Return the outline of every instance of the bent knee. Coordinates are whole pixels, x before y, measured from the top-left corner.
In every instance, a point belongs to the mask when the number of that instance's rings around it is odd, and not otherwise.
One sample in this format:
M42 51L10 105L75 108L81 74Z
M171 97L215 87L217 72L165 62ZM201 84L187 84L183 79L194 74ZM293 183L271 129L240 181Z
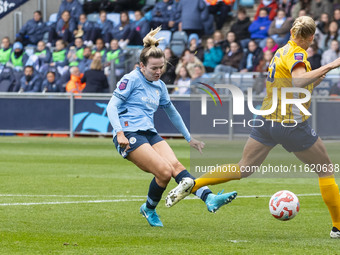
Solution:
M166 163L161 164L158 166L158 170L156 176L159 179L163 182L164 182L168 183L170 180L172 176L173 169L172 165L165 162Z

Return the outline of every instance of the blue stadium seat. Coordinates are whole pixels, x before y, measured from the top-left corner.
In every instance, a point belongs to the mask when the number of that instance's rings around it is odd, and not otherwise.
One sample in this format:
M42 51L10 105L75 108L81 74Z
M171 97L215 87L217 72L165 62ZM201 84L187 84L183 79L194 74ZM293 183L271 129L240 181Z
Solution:
M113 22L114 27L115 26L119 24L120 24L120 14L118 13L108 13L107 15L107 19Z
M92 14L88 14L87 17L88 21L92 22L96 22L94 23L98 22L99 18L99 13L90 13Z
M188 39L188 38L187 34L183 31L177 31L173 33L171 42L170 43L170 47L176 56L180 56L186 47Z
M169 30L162 30L155 35L155 36L157 39L163 37L164 39L159 42L159 47L163 50L167 47L169 46L172 34L173 33Z
M135 18L134 11L129 11L128 13L130 22L135 21Z
M57 22L57 13L52 13L50 16L48 22L47 20L47 25L49 25L53 24Z

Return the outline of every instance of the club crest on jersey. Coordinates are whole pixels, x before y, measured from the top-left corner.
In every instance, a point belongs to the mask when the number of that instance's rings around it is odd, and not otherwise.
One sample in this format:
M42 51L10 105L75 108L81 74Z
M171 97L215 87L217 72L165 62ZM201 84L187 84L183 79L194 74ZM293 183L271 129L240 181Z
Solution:
M303 54L301 53L294 53L294 59L297 60L301 60L302 62L303 58Z
M137 140L135 137L131 137L129 140L130 145L131 144L135 144Z
M119 89L122 90L126 89L128 81L128 79L124 79L124 81L123 79L119 85Z

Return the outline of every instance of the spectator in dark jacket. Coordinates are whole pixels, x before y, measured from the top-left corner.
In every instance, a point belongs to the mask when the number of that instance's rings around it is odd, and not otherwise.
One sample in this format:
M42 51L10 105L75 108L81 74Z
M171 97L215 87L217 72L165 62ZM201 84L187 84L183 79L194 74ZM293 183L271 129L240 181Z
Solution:
M49 71L46 76L46 79L43 81L42 86L42 91L43 93L50 92L55 92L53 93L59 92L63 92L62 90L62 86L57 82L56 77L56 73L52 71Z
M178 9L181 14L181 21L179 25L179 29L184 31L189 35L192 33L197 33L200 37L203 33L204 25L203 27L204 18L208 18L209 17L204 17L203 14L208 13L207 7L204 1L202 0L181 0L180 2L179 9Z
M101 60L98 58L92 61L91 65L90 70L86 71L84 75L81 80L82 83L86 83L86 85L83 91L81 92L86 93L103 93L107 91L108 87L108 85L107 78L102 70L102 65Z
M57 20L56 28L52 27L50 28L49 39L49 43L54 44L55 40L61 39L65 41L66 42L71 43L73 40L73 34L76 29L76 25L75 20L71 19L70 12L65 10L62 14L61 19Z
M42 16L40 11L36 11L35 10L33 19L28 20L24 26L22 27L17 36L18 40L22 41L23 45L32 44L36 45L39 41L43 39L44 33L49 31L49 29L45 22L42 21Z
M171 18L172 12L172 7L173 1L171 0L161 0L160 2L156 3L152 11L152 19L150 24L151 26L151 28L155 28L159 26L162 26L162 29L166 29L165 30L169 29L169 23Z
M85 44L86 45L90 44L92 46L96 39L95 34L93 31L95 28L93 23L87 20L87 18L86 14L81 14L79 17L77 28L74 32L75 39L76 38L82 38Z
M95 29L96 33L95 35L96 41L98 38L102 38L104 41L104 43L108 45L110 41L111 37L110 33L114 26L118 24L113 24L112 21L108 20L106 11L102 10L100 13L98 22L95 24L96 30Z
M131 29L131 26L129 18L128 12L124 11L120 13L120 24L116 25L111 31L111 38L117 39L119 42L120 47L124 49L129 42L129 37Z
M92 62L92 55L91 50L90 48L86 46L83 51L83 55L82 59L78 61L78 66L81 73L83 73L91 68L90 67L90 66Z
M204 46L201 45L200 40L198 35L194 33L191 33L188 39L188 48L197 58L203 62L204 56Z
M314 70L320 67L321 67L321 56L318 52L318 48L317 44L313 43L307 50L307 54L308 56L307 60L310 62L312 70Z
M24 76L21 78L20 83L20 88L19 93L24 92L39 92L41 91L41 87L42 81L40 76L38 73L34 72L34 68L31 66L25 66L24 72Z
M174 82L176 78L176 72L175 74L176 66L177 64L179 59L178 58L172 51L170 48L165 48L164 50L164 54L166 62L166 68L164 73L162 74L161 79L164 83L169 84L174 84Z
M237 13L237 19L235 23L231 26L231 31L235 33L237 40L239 40L241 44L242 48L246 48L248 43L250 39L250 33L248 30L248 29L251 24L250 18L248 17L245 9L244 8L240 8Z
M171 9L170 20L168 24L170 30L172 31L176 31L178 30L178 26L181 20L181 14L179 10L180 10L180 0L174 0Z
M130 24L130 32L126 41L128 45L143 45L142 39L143 39L150 30L150 25L148 20L144 17L142 12L140 10L136 10L134 14L135 18L135 21Z
M237 42L233 42L230 44L230 48L226 49L226 53L223 58L220 64L216 66L214 72L217 73L228 73L230 74L234 72L238 72L241 61L243 57L243 51L239 44Z
M64 11L68 11L69 12L72 19L74 19L74 20L76 23L80 15L81 14L83 13L83 9L82 5L77 1L79 0L63 0L63 1L60 6L59 9L57 17L58 21L61 18L62 14Z
M251 72L255 71L256 67L259 63L262 58L263 54L263 52L261 48L259 47L258 46L254 40L251 40L248 44L248 48L244 55L240 64L240 72Z

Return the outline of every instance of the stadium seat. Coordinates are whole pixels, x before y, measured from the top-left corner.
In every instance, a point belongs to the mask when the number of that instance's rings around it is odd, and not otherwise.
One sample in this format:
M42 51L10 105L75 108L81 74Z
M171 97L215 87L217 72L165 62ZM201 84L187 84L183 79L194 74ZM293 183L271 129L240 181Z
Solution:
M176 56L180 56L186 47L188 39L188 38L187 34L183 31L177 31L173 33L171 42L170 43L170 47Z
M253 7L255 5L255 1L253 0L240 0L239 2L239 6L248 7Z
M96 22L95 23L99 20L99 13L90 13L92 14L88 14L87 17L88 21L92 22Z
M169 46L172 34L173 33L169 30L162 30L155 35L155 36L157 39L163 37L164 39L159 42L159 47L163 50L167 47Z
M49 25L53 24L57 22L57 13L52 13L50 16L48 22L47 20L47 25Z
M120 14L118 13L108 13L107 15L107 19L113 22L114 27L115 26L119 24L120 24Z

